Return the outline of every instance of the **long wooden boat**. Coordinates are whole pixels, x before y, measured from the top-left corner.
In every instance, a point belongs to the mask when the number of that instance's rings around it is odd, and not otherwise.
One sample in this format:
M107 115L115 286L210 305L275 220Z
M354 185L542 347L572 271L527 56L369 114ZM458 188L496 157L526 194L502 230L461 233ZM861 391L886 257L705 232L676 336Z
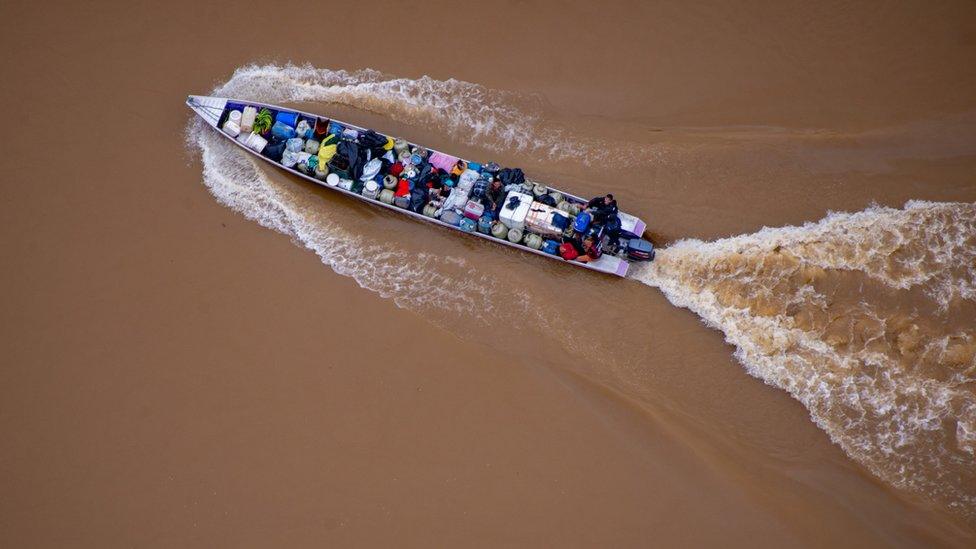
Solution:
M439 219L383 202L337 186L332 186L321 180L284 165L245 145L243 140L232 136L221 129L232 110L241 110L245 107L267 108L275 118L280 113L294 114L314 125L315 121L329 121L358 132L366 132L366 128L334 119L323 117L310 113L264 103L209 96L189 95L185 103L209 125L247 153L266 161L280 169L336 192L340 192L378 207L387 208L416 219L475 237L482 238L577 267L623 277L627 274L630 265L641 260L628 257L623 250L617 255L605 253L597 259L586 263L574 260L565 260L561 257L520 243L514 243L504 238L497 238L489 234L467 231ZM618 212L624 237L641 238L646 227L645 223L637 217L623 212ZM565 191L548 187L552 191L558 191L567 200L579 206L586 204L586 200ZM433 149L426 148L432 153L439 152ZM410 142L411 147L418 146ZM652 251L649 259L653 259Z

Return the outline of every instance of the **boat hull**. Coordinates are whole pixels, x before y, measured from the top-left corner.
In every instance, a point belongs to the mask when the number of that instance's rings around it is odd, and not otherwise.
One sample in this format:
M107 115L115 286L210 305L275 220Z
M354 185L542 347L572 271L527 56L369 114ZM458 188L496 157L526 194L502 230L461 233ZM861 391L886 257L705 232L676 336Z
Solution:
M478 232L470 232L428 216L376 200L348 190L327 185L322 181L294 169L288 168L258 153L219 129L218 125L228 103L243 104L280 111L293 112L311 118L326 118L316 114L259 102L216 97L189 95L186 102L187 106L224 137L247 153L263 160L286 172L333 191L345 194L378 207L389 209L427 223L433 224L477 238L481 238L522 251L581 268L622 277L627 275L630 263L625 259L605 254L597 260L586 263L565 260L560 257ZM646 227L643 221L631 215L621 212L622 229L640 236ZM367 129L336 119L328 118L346 127L362 131ZM578 201L583 198L558 190L563 194ZM428 147L431 152L436 152Z

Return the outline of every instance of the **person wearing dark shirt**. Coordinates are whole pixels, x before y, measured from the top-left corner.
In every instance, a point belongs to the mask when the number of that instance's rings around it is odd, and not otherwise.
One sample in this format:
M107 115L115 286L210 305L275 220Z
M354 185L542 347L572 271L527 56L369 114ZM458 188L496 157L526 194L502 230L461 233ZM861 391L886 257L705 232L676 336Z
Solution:
M594 221L601 222L605 222L611 215L616 215L618 211L617 204L612 194L607 195L594 198L587 203L587 208L593 216Z
M612 194L608 194L604 196L599 196L592 199L588 202L586 208L590 209L597 208L607 207L611 205L616 206L616 202Z
M506 194L501 181L497 179L493 180L485 194L485 206L487 211L493 212L496 216L503 206Z

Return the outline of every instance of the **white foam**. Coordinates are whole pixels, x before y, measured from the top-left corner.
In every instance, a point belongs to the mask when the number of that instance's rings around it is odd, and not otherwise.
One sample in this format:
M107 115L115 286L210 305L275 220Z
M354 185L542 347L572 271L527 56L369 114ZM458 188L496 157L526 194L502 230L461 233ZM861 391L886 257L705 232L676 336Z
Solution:
M350 230L329 216L295 188L278 184L268 178L252 159L194 118L187 129L187 148L200 153L204 183L218 201L266 227L291 236L299 244L310 249L337 273L354 278L361 286L394 300L399 306L416 310L433 307L483 319L493 310L500 289L495 279L467 265L462 258L445 256L427 251L410 254L403 249L403 242L379 242ZM545 154L552 158L578 158L595 162L596 152L627 147L606 148L594 141L568 139L563 129L541 129L542 99L452 79L443 81L424 76L417 79L396 78L374 70L342 71L302 65L246 65L236 70L229 80L214 87L212 95L274 103L318 102L338 104L380 113L394 120L434 128L461 141L500 150L519 150ZM517 303L518 310L542 326L556 313L536 303L530 296L509 297L507 303Z
M657 261L631 275L662 290L672 303L698 313L709 326L722 330L748 372L774 386L787 390L807 407L813 420L847 453L896 486L913 489L972 514L975 502L972 461L976 447L976 401L972 388L976 364L954 364L974 336L971 331L914 334L888 315L883 304L866 303L839 314L829 296L803 280L808 271L857 272L894 289L920 288L946 312L961 301L976 301L976 205L910 202L902 209L875 207L856 213L832 213L823 220L800 227L768 228L757 233L708 243L690 239L658 252ZM237 70L229 81L216 87L213 94L272 102L329 102L377 112L402 122L429 126L465 143L494 149L527 151L553 159L573 158L583 162L632 161L645 162L649 150L617 144L611 147L544 126L540 100L455 80L396 78L370 70L347 72L302 66L250 65ZM401 246L371 239L350 229L292 186L274 183L250 157L195 120L188 131L188 143L201 154L204 183L219 202L315 251L327 266L406 308L435 308L482 317L507 289L457 257L405 252ZM562 326L560 312L540 306L528 295L502 298L544 329L547 322ZM803 325L791 309L836 316L850 325L841 335ZM942 376L931 376L898 353L909 348L919 364L937 367Z
M859 272L898 292L919 286L949 319L952 305L976 299L976 204L912 202L901 209L874 207L858 213L832 213L819 222L797 227L767 228L757 233L710 242L688 239L660 251L654 263L634 272L633 278L661 289L673 304L695 311L707 325L722 331L748 373L789 392L806 406L813 420L852 457L892 484L922 493L976 518L976 470L972 466L976 437L976 359L968 353L976 337L972 324L946 333L942 320L900 315L892 303L872 302L868 296L845 304L817 289L817 280L832 273Z
M424 76L414 79L393 77L371 69L355 71L334 70L304 65L271 65L247 65L236 70L230 79L213 90L214 95L273 103L294 102L321 102L338 104L378 113L398 121L433 128L461 142L501 151L522 151L554 160L575 159L585 164L604 164L611 161L619 164L646 162L647 148L627 143L612 143L568 133L564 128L544 127L542 122L544 101L540 97L495 89L455 79L439 80Z
M315 252L324 263L340 274L352 277L363 287L395 301L399 306L416 309L435 307L477 316L491 311L495 284L492 280L466 266L462 258L425 253L409 253L392 242L375 241L364 235L352 233L328 215L318 202L310 200L299 188L275 183L255 164L255 160L204 124L194 120L188 131L188 143L200 151L204 183L218 201L266 227L290 236L299 244ZM452 274L462 272L464 276Z
M394 235L384 240L377 240L349 228L328 204L313 197L303 182L280 183L269 177L259 163L201 121L193 119L188 127L186 141L189 148L199 153L203 171L203 182L217 201L265 227L289 236L299 245L316 253L323 263L341 275L351 277L362 287L394 301L399 307L420 312L436 309L454 314L446 324L441 319L432 321L461 335L478 326L493 324L493 333L497 336L507 329L522 334L526 325L542 331L559 313L542 305L517 284L507 286L498 284L497 273L491 275L472 265L463 257L437 253L422 242L416 247ZM499 314L496 303L507 303L507 314ZM409 251L415 247L421 251Z

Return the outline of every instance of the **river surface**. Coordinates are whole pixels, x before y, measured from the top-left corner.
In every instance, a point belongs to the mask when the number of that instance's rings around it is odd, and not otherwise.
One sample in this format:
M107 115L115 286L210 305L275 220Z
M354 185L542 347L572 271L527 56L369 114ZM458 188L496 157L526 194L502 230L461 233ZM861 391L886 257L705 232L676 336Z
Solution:
M0 539L4 546L696 546L967 547L976 541L976 8L969 2L590 3L362 4L277 8L265 3L53 6L13 2L0 7L10 128L3 139L3 306L0 321L5 360L0 371ZM435 228L319 188L254 159L193 117L182 101L192 92L297 106L469 158L522 167L530 177L588 197L611 190L626 211L642 217L659 248L656 260L615 279Z

